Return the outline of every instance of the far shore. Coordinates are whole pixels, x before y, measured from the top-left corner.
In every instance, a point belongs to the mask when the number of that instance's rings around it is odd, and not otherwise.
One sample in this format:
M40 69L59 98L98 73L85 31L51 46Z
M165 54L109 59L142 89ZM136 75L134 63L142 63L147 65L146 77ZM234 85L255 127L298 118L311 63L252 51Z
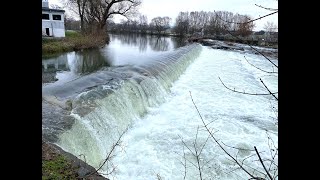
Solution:
M109 38L107 34L103 35L85 35L75 31L66 31L65 35L67 36L62 38L42 37L42 56L44 57L48 57L53 56L56 54L65 52L81 50L81 49L98 48L103 46L107 43L109 42Z

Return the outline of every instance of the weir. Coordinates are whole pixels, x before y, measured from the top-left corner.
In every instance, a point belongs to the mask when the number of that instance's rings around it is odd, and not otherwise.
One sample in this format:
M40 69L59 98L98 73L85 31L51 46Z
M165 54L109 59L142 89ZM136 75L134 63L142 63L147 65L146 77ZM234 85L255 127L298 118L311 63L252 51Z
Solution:
M149 107L155 107L165 102L167 94L168 94L172 85L201 52L202 46L198 44L192 44L177 49L171 52L166 52L154 57L147 62L142 64L111 67L106 67L98 71L63 84L51 84L43 87L43 126L43 138L58 145L75 156L84 155L79 157L96 168L104 159L111 146L125 129L130 126L135 119L140 118L147 112Z

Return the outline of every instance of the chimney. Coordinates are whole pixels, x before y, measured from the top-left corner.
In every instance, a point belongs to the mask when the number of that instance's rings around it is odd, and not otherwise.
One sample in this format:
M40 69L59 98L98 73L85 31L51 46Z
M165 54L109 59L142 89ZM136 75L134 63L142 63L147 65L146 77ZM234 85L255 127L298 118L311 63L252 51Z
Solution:
M45 8L49 8L49 4L48 0L42 0L42 7Z

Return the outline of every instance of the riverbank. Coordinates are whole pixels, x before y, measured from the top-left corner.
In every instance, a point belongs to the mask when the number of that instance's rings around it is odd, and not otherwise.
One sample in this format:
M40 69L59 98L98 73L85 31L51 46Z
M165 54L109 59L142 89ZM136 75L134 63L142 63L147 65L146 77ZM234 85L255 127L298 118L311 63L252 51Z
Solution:
M97 48L103 46L107 43L109 42L109 38L107 34L97 35L84 35L78 32L74 31L66 31L65 35L67 36L63 38L42 37L42 56L51 56L55 54L64 52L82 50L80 49Z
M94 168L83 161L79 159L73 155L63 150L59 147L53 144L42 141L42 180L57 179L63 179L67 180L78 179L84 179L105 180L109 180L95 172L95 168Z

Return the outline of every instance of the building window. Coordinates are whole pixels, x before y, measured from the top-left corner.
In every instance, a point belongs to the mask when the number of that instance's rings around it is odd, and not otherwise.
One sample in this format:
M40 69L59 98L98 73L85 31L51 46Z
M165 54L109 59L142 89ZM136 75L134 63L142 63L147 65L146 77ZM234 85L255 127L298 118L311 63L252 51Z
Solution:
M49 20L49 14L42 14L42 19Z
M53 20L61 20L61 15L53 15Z

